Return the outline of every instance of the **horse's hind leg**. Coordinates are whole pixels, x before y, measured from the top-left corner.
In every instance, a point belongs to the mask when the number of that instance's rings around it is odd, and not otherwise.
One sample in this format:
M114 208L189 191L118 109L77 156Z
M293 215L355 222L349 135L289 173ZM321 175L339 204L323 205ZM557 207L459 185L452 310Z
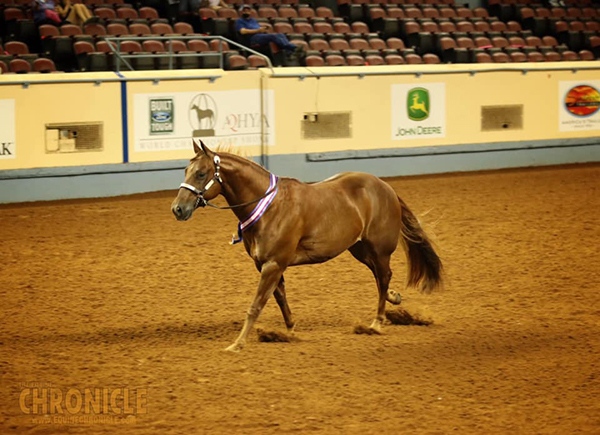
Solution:
M379 296L377 315L370 327L372 329L377 332L381 332L381 327L384 319L385 309L385 302L388 300L393 303L399 303L399 294L394 292L389 292L389 284L392 276L392 272L390 268L390 255L377 254L374 249L371 249L366 243L359 241L349 249L352 255L357 259L369 267L375 277L377 284Z
M277 287L274 292L275 298L281 310L288 331L292 331L296 323L293 321L292 314L288 305L286 295L285 288L285 284L284 277L282 276Z
M388 289L392 274L389 263L390 263L390 256L378 256L374 261L374 274L376 279L379 292L379 298L377 315L370 327L372 329L380 333L385 313L385 303L389 296L388 293Z

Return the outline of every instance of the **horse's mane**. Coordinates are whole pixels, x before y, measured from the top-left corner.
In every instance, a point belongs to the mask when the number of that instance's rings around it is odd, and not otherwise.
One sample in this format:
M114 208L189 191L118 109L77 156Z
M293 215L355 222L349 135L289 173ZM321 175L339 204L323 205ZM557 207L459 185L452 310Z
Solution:
M221 153L225 153L235 155L243 158L248 159L248 153L243 151L240 147L236 147L232 145L217 145L213 151L218 154Z
M247 151L243 151L238 147L230 145L218 145L214 150L215 153L220 154L226 153L235 160L240 160L250 164L256 168L265 171L267 170L259 164L254 161L248 153Z
M256 168L265 171L267 170L259 164L254 161L246 150L241 149L240 147L236 147L232 145L217 145L212 151L219 155L226 154L230 157L233 157L233 159L247 163ZM193 161L196 157L191 160Z

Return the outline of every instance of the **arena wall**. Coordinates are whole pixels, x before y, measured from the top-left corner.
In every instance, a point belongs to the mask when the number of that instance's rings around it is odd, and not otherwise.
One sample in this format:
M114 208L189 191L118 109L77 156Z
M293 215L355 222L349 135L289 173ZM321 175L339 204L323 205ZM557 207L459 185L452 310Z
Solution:
M211 146L233 146L277 173L312 182L345 170L360 170L382 176L393 176L600 161L600 112L598 108L598 67L593 61L573 64L487 65L443 65L352 68L289 68L253 71L203 70L53 74L0 76L0 184L0 202L11 202L116 195L176 188L181 181L182 169L191 155L191 135L199 136ZM572 88L585 85L594 91L582 108L592 113L582 116L567 108L564 99L572 97ZM100 136L88 144L82 137L90 131Z

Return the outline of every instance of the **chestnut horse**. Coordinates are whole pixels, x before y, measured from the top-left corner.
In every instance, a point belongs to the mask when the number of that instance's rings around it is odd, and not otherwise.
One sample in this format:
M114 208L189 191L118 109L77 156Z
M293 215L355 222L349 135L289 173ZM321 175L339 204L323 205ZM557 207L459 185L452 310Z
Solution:
M388 289L391 277L390 258L400 240L407 256L407 286L414 286L424 292L429 292L442 285L442 264L431 243L415 216L389 185L373 175L351 172L339 174L319 183L307 184L291 178L281 178L273 185L274 176L257 164L237 155L213 152L200 141L200 147L194 142L195 156L185 171L185 180L172 204L172 211L178 220L187 221L198 206L211 205L208 201L221 194L241 223L256 213L257 205L270 198L272 202L262 209L263 215L240 234L247 252L260 272L260 283L241 332L235 341L227 350L238 351L243 348L248 335L266 303L273 293L280 308L288 330L293 330L295 324L287 303L283 274L289 266L319 263L332 259L347 250L373 272L379 292L377 315L370 327L375 332L380 332L384 316L386 300L394 304L400 304L400 294Z

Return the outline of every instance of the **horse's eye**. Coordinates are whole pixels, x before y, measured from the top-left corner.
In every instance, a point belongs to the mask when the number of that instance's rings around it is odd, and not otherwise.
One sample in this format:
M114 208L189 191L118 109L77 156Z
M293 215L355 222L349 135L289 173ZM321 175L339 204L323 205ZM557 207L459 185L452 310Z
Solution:
M196 174L196 178L199 179L204 178L206 174L206 173L198 171Z

